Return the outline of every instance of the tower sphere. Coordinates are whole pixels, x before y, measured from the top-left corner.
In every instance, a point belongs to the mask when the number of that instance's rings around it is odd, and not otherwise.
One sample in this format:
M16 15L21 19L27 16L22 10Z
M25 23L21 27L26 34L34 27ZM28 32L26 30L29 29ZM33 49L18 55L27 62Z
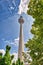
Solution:
M22 16L20 16L19 21L19 23L24 23L24 20Z

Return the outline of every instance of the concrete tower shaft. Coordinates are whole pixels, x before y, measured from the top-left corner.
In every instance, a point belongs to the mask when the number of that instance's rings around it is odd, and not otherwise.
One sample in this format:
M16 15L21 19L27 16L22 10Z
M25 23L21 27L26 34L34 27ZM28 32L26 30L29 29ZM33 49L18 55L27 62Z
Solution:
M24 56L23 58L24 46L23 34L23 25L24 21L22 16L21 15L19 19L20 27L20 33L19 40L19 44L18 55L18 59L19 57L22 62L24 58Z

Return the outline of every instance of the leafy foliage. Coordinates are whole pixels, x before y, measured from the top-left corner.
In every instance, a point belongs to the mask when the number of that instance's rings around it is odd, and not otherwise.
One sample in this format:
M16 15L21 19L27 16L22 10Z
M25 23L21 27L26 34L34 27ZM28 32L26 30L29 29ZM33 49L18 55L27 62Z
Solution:
M31 40L30 38L29 40L26 45L26 46L30 52L29 53L32 59L32 61L30 65L43 65L43 0L30 0L30 2L28 6L28 10L27 13L32 16L35 20L33 25L32 26L31 33L35 35L34 36Z
M15 64L15 62L11 65L24 65L23 62L20 61L20 59L18 59Z
M10 55L10 52L9 54L11 47L7 45L6 48L5 55L3 56L1 52L0 55L0 65L23 65L23 61L22 63L20 60L19 58L16 62L12 62L12 61L14 57L14 55Z
M11 47L7 45L6 48L6 52L4 56L3 57L1 52L0 55L0 65L11 65L12 59L14 58L13 54L11 57L9 52L11 48Z

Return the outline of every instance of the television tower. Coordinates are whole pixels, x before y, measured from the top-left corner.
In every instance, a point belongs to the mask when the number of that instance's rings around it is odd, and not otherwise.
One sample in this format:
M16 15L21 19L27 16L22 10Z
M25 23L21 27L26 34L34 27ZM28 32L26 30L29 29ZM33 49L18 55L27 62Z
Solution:
M24 58L23 56L24 48L24 44L23 33L23 26L24 20L22 16L21 15L18 21L20 24L20 31L19 42L18 54L18 59L19 57L22 62Z

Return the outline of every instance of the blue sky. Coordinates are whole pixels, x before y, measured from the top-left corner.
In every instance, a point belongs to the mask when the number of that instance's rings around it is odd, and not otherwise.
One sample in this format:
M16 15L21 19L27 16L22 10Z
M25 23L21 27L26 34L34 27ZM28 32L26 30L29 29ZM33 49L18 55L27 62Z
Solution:
M24 42L28 42L26 41L30 38L32 38L32 34L30 32L31 26L33 22L33 18L29 15L28 15L24 12L25 13L19 14L18 15L19 8L20 2L21 4L20 0L1 0L0 3L0 49L4 49L5 50L6 45L10 45L11 47L11 53L17 52L18 50L19 36L19 25L18 20L21 14L23 17L24 19L23 30L24 28L23 34L24 32ZM13 1L13 2L12 3L12 1Z

